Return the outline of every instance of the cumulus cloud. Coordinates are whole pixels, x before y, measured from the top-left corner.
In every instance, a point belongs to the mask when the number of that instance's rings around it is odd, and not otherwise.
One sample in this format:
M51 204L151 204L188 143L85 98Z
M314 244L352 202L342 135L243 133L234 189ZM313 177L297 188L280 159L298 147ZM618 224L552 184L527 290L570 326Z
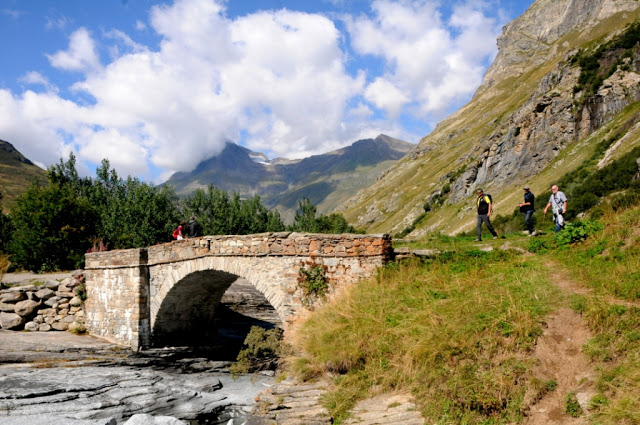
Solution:
M100 61L96 49L94 41L86 28L80 28L71 35L68 51L60 51L52 55L46 55L53 67L65 70L86 72L96 70L100 68Z
M445 113L453 102L469 97L480 83L487 63L496 53L495 40L500 30L500 23L487 15L488 4L478 0L454 6L452 15L445 20L437 3L432 1L401 1L377 0L372 3L372 16L364 15L346 21L353 40L353 47L359 54L381 57L389 67L383 78L376 78L366 89L372 102L380 108L397 112L403 102L413 102L421 115Z
M56 93L59 91L58 87L53 84L44 76L38 72L30 71L21 77L19 81L27 84L36 85L42 85L47 91Z
M263 11L229 19L223 0L177 0L171 4L152 7L148 23L136 22L137 30L154 31L161 38L158 47L145 46L119 28L96 33L83 26L70 35L68 47L47 56L52 68L81 73L71 86L58 89L39 72L24 73L23 82L45 86L46 94L27 91L18 96L6 90L0 91L0 134L9 140L22 140L21 151L34 160L50 163L74 150L80 160L95 164L107 157L119 173L159 179L174 171L188 171L205 158L219 153L228 139L273 156L301 157L336 149L361 138L374 137L380 133L416 141L420 136L403 127L398 117L408 107L424 115L446 110L451 101L471 94L480 81L488 57L494 54L496 23L485 15L483 2L467 3L454 8L450 17L444 20L435 2L377 0L372 5L371 14L346 20L355 54L376 56L384 62L385 75L367 75L365 69L347 70L346 64L353 52L345 51L345 37L327 16L285 10ZM110 53L101 58L99 52Z

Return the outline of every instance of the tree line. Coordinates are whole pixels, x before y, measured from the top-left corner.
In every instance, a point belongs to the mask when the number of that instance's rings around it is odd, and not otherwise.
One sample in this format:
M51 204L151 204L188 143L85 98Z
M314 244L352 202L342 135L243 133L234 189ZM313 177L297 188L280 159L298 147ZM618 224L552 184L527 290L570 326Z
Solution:
M196 216L204 235L237 234L288 231L320 233L352 233L357 232L341 214L318 215L316 207L307 197L301 200L292 224L286 226L277 210L268 210L257 195L245 200L236 193L231 195L211 185L205 190L199 189L192 195L180 200L172 187L166 185L154 186L132 177L120 178L106 158L97 170L95 178L81 177L77 173L75 156L71 154L68 159L50 167L47 171L48 185L42 185L35 180L23 194L16 199L8 214L0 213L0 252L9 254L12 268L39 271L66 270L84 267L84 254L100 246L116 249L138 248L171 241L173 229L187 217Z

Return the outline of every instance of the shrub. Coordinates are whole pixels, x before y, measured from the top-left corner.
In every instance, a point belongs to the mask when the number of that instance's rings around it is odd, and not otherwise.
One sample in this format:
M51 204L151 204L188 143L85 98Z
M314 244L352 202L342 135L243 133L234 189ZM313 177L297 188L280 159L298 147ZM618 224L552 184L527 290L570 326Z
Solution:
M559 246L565 246L574 243L583 241L590 235L605 228L601 223L593 220L582 220L571 223L568 223L563 230L560 231L556 236L556 244Z
M303 303L308 306L312 304L314 300L324 297L328 289L328 283L326 275L326 271L324 267L320 265L314 265L309 268L301 267L299 270L299 277L298 279L299 285L302 289L303 293Z
M547 240L542 238L531 238L529 241L528 251L533 253L537 253L542 254L547 252L550 248L549 244Z
M579 417L583 412L583 411L578 401L575 393L571 392L566 396L566 402L565 413L573 417Z
M232 374L248 373L263 370L275 370L278 358L283 351L282 338L283 333L281 329L275 328L267 330L258 326L253 326L244 341L244 348L238 353L237 360L229 369Z

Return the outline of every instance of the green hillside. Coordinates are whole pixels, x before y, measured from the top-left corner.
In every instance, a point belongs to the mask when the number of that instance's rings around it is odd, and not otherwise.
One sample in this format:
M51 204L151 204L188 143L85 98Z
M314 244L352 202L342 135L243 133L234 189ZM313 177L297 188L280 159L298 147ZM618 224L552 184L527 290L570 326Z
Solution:
M3 196L2 206L5 213L12 204L15 198L25 191L28 186L34 179L42 183L46 183L46 172L32 163L13 147L10 143L0 140L0 192Z
M634 11L618 12L605 19L592 21L586 30L584 24L547 43L537 43L535 49L518 51L518 45L506 45L510 37L518 37L507 29L498 59L505 52L523 57L519 70L511 72L508 66L487 78L470 103L442 122L406 157L394 165L384 177L339 208L350 222L371 232L399 233L408 228L415 228L408 237L419 238L431 232L459 233L473 226L475 218L473 207L475 187L481 187L493 195L497 213L510 215L520 201L523 185L528 184L536 194L542 193L564 173L578 168L586 159L592 158L597 146L608 140L617 141L599 157L606 162L632 150L640 142L640 110L638 86L640 71L637 65L640 51L636 40L630 47L607 43L640 17L637 4ZM578 55L593 55L598 67L590 76L581 75L585 64ZM549 2L537 1L527 14L542 13ZM599 92L588 91L589 78L600 81ZM521 19L520 27L529 25L526 14ZM430 211L423 215L425 204L429 204Z

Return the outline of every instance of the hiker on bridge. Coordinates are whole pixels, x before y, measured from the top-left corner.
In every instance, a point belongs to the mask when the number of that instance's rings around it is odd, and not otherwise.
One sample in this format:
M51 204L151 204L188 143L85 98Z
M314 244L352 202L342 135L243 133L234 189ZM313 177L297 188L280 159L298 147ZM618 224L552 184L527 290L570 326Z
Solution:
M483 189L477 189L477 194L478 196L476 201L477 207L478 218L477 219L477 237L476 241L482 241L481 232L483 223L485 224L495 239L499 238L490 221L490 216L492 212L492 200L490 195L484 194Z
M568 200L564 193L560 191L557 185L553 185L551 188L552 194L547 205L544 210L545 215L550 207L552 208L555 225L555 231L556 233L563 229L565 225L565 221L564 216L566 213Z

